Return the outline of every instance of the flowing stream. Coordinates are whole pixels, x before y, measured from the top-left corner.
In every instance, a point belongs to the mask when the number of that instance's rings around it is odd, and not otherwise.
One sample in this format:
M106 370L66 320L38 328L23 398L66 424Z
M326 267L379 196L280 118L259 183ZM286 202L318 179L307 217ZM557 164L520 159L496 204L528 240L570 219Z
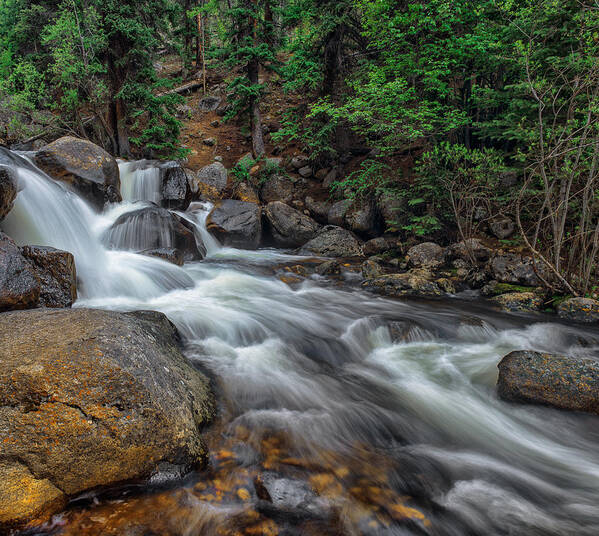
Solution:
M179 267L129 251L112 251L103 246L102 237L119 216L159 199L157 169L122 162L124 202L98 214L79 197L43 174L25 159L12 154L21 189L14 210L0 226L19 243L47 245L71 251L76 257L80 297L75 306L124 310L150 309L162 311L177 325L186 343L186 356L213 375L220 403L220 416L207 435L211 453L210 468L181 482L155 482L81 499L35 534L86 535L174 535L189 536L229 534L458 535L599 535L599 418L498 401L494 390L498 363L509 351L527 349L577 355L599 356L599 332L560 324L548 318L498 314L478 303L456 300L439 302L395 301L370 295L349 284L339 286L315 276L291 287L274 275L279 266L297 264L299 259L275 250L247 251L221 248L204 228L209 205L194 203L183 217L193 223L209 254L204 260ZM404 323L406 335L401 342L392 342L388 326L391 321ZM273 502L258 500L267 488Z

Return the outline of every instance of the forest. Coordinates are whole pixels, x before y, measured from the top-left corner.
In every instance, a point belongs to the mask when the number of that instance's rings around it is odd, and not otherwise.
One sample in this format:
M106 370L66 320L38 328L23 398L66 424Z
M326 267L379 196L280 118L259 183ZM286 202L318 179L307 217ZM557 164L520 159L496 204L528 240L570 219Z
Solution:
M597 185L599 158L599 18L599 3L591 1L448 1L324 0L203 2L162 0L130 2L75 0L40 2L5 0L0 7L0 85L4 143L15 143L53 129L91 139L118 156L185 158L186 150L179 138L182 121L175 116L183 97L171 90L196 77L201 79L214 70L224 70L229 105L224 119L238 122L251 132L254 159L265 155L260 104L267 94L280 93L294 96L273 135L278 145L295 144L319 167L327 167L358 156L360 161L332 187L358 197L386 193L404 201L404 209L391 224L393 230L422 238L450 234L464 239L472 236L488 221L511 217L518 233L514 241L532 250L552 275L547 284L577 296L594 293L599 240ZM162 75L155 64L167 56L181 59L176 75Z

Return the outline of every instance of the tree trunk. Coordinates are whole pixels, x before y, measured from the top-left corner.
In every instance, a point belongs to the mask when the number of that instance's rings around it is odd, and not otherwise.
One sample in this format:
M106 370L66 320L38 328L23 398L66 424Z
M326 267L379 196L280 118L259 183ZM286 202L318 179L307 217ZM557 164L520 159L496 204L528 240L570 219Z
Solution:
M256 97L250 97L250 115L251 125L252 145L254 158L258 158L264 154L265 150L260 110L259 105L259 99ZM248 64L248 78L252 86L259 83L259 63L255 60Z

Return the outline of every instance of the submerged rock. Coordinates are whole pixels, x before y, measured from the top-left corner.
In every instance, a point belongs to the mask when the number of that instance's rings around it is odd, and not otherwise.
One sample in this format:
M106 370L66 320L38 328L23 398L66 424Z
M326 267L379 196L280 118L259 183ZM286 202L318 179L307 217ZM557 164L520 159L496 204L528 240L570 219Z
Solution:
M31 263L23 257L17 245L4 233L0 232L0 311L31 308L37 306L40 295L40 279Z
M41 284L41 289L39 299L39 306L53 308L62 308L71 307L77 298L77 277L74 257L71 253L44 246L26 246L21 249L22 254L33 266Z
M140 252L154 249L175 248L183 253L184 260L189 261L201 259L205 254L205 246L198 242L193 231L189 226L186 221L167 210L156 206L151 206L121 215L105 234L103 240L107 245L116 249L130 250Z
M281 202L272 202L267 205L264 212L269 224L272 237L276 245L283 247L298 247L303 245L316 236L321 227L316 221L309 217Z
M181 267L184 263L184 258L182 253L179 249L173 248L160 248L156 249L151 249L140 252L144 255L161 259Z
M577 298L570 298L560 303L557 309L560 317L561 318L577 322L588 323L599 322L599 301L592 299L579 297Z
M599 414L599 360L588 358L578 358L527 351L517 351L509 354L498 364L499 374L497 388L499 397L507 401L548 405L556 408Z
M233 200L224 200L217 204L207 218L207 229L225 246L249 249L255 249L260 245L262 234L261 209L258 205L253 203Z
M90 489L148 477L162 469L176 467L185 470L204 465L208 453L199 433L213 415L214 406L208 380L187 361L178 348L176 330L163 314L154 312L121 313L79 309L55 310L39 309L32 311L0 314L0 441L2 448L0 467L0 526L7 527L45 517L62 508L68 499Z
M16 183L16 178L10 168L0 165L0 222L4 219L13 208L13 204L17 194Z
M59 139L45 146L35 154L34 161L36 165L54 179L69 184L91 203L101 210L106 202L121 202L119 169L115 158L100 147L88 141L69 136Z
M299 252L300 255L314 255L326 257L355 257L363 255L362 247L359 241L354 234L347 230L336 226L329 225L322 228L318 235L303 246Z

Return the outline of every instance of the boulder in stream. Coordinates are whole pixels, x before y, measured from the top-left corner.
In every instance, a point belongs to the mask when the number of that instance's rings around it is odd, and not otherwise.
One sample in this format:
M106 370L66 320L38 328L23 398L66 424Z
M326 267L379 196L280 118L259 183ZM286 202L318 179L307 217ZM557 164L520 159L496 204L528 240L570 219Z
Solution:
M432 275L429 271L421 269L415 269L405 273L399 273L384 275L367 280L363 283L363 287L374 292L392 297L412 296L423 297L436 297L445 294L438 283L432 280Z
M356 257L363 256L362 246L359 240L352 232L337 226L328 225L323 227L316 237L304 245L299 252L300 255L312 255L326 257Z
M542 307L544 302L542 296L534 292L512 292L493 297L492 301L499 305L503 310L511 312L528 312L539 311Z
M200 431L214 415L214 404L207 378L195 369L179 351L176 330L163 314L149 311L124 314L99 310L69 309L58 310L38 309L33 311L0 314L0 441L2 448L0 463L0 528L6 528L45 518L64 507L68 499L88 490L149 477L161 471L182 473L206 463L207 453Z
M222 199L225 191L228 185L228 171L221 162L215 162L202 168L196 172L190 183L194 198L212 201Z
M170 162L161 168L161 205L165 208L173 210L185 211L189 207L192 197L192 191L190 187L185 169L176 162Z
M577 322L586 323L590 323L599 322L599 301L588 298L578 297L576 298L570 298L561 302L557 308L560 318Z
M207 229L225 246L247 249L256 249L261 242L262 234L261 208L254 203L234 200L225 200L216 204L207 219Z
M591 358L579 358L528 351L515 351L504 357L498 366L499 372L497 391L500 398L507 401L546 405L561 409L593 413L599 416L599 361Z
M117 249L130 250L138 252L144 252L148 250L167 248L174 248L181 251L185 261L200 260L205 254L205 247L196 237L190 224L184 219L165 209L155 206L150 206L121 215L108 230L104 235L103 240L108 246Z
M276 201L268 204L265 210L265 215L270 227L272 237L276 245L282 247L298 247L303 245L316 236L321 227L315 220L293 208L281 202Z
M66 136L46 145L35 154L34 161L36 165L54 179L69 184L88 201L101 210L106 202L121 202L119 169L115 158L100 147L88 141L69 136Z
M0 221L2 221L12 209L17 193L16 184L16 178L13 171L8 167L0 165Z
M0 231L0 311L32 308L38 305L40 294L40 279L31 263L22 255L20 249L10 237Z
M26 246L21 249L21 253L33 266L41 284L41 289L39 299L39 306L51 308L62 308L71 307L77 298L77 282L76 269L74 257L71 253L44 246Z
M175 248L160 248L156 249L151 249L140 252L144 255L161 259L181 267L184 263L184 259L183 255L181 251Z

